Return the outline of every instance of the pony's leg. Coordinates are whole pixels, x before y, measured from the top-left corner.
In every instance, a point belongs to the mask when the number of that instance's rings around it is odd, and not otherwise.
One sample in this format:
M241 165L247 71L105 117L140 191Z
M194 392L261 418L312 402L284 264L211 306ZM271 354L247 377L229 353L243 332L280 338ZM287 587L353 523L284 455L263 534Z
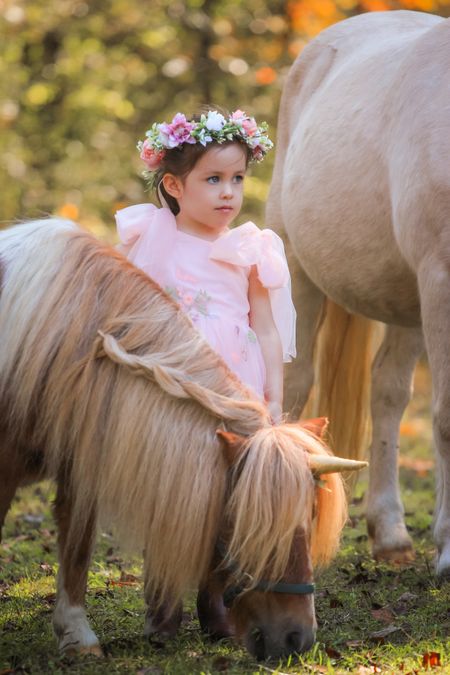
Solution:
M10 474L7 465L3 465L0 456L0 542L2 538L2 530L5 518L18 486L19 482L15 476Z
M155 636L165 639L175 637L181 623L183 610L182 603L178 603L174 608L169 599L161 599L153 596L150 599L146 590L145 593L145 598L147 605L144 627L144 636L148 638Z
M71 498L66 494L62 485L58 485L57 497L54 506L55 517L58 525L58 542L60 567L58 572L56 605L53 617L53 627L58 640L59 648L66 653L91 653L99 656L103 655L98 639L89 624L84 606L88 570L95 538L95 513L91 514L81 537L74 538L70 533L71 519Z
M398 479L398 437L400 421L412 391L412 378L416 362L423 349L423 338L420 328L406 328L388 325L385 336L372 366L372 394L371 405L373 428L373 433L370 451L370 474L367 513L368 530L372 543L373 554L376 559L402 563L412 560L414 556L412 543L404 522L404 512L400 497Z
M206 634L214 640L230 637L235 634L231 624L228 609L224 606L223 599L223 585L217 575L213 573L209 575L205 584L199 588L197 599L197 612L201 628Z
M314 345L323 314L325 296L311 281L303 271L297 262L290 256L289 260L292 276L292 296L298 314L297 321L297 336L298 354L295 360L285 367L285 383L284 408L293 417L298 417L306 405L314 380Z
M434 522L434 536L437 549L436 572L439 577L450 579L450 351L449 346L450 324L450 276L447 259L442 260L440 252L435 258L430 257L428 268L425 265L418 276L423 326L432 379L433 432L436 458L436 487L437 497ZM440 239L438 246L442 246Z
M33 478L33 474L27 468L27 464L25 459L17 449L12 448L10 442L0 434L0 542L4 522L14 496L19 486L27 482L32 482Z
M147 565L145 564L148 554L147 549L144 554L144 566L145 570L144 591L144 596L147 607L144 625L144 637L149 638L155 636L164 639L175 637L181 623L183 610L182 603L178 603L175 607L169 598L162 597L160 593L155 594L150 589L150 585L148 581Z

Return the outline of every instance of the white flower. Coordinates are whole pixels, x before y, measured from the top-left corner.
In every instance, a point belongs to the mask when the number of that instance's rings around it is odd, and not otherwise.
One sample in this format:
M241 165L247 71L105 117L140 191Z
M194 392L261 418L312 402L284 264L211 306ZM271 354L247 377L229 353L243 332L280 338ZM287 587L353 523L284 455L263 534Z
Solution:
M205 125L208 130L213 131L220 131L226 122L224 116L216 111L209 111L206 120Z

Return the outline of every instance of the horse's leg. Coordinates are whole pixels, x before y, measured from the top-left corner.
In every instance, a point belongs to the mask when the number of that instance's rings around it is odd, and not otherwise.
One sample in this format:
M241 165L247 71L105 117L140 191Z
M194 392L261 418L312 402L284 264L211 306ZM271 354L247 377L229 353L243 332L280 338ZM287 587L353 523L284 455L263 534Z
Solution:
M160 594L155 594L149 590L147 571L145 571L144 595L147 606L144 627L144 636L148 638L155 636L165 639L174 637L178 630L182 620L183 607L181 602L174 606L169 598L161 598ZM145 557L148 555L146 551Z
M214 640L230 637L235 634L230 621L229 613L228 609L224 606L223 595L224 584L220 579L218 572L213 571L209 574L205 583L200 587L197 597L197 611L201 629ZM214 568L218 565L214 564Z
M373 433L370 451L370 475L367 514L369 536L371 537L373 554L376 559L400 562L409 562L414 556L411 539L406 529L398 482L398 437L400 421L406 406L410 399L412 388L412 377L417 359L423 350L423 337L420 329L388 326L383 341L372 366L372 395L371 406L373 426Z
M95 525L96 519L94 511L90 516L81 536L75 537L71 532L71 511L72 501L61 482L58 486L57 495L54 507L55 516L58 526L58 542L60 567L58 572L56 604L53 619L54 630L58 640L59 648L66 653L91 653L99 656L103 655L97 637L90 627L86 614L84 606L88 570L95 538Z
M7 457L2 457L0 452L0 542L2 538L2 530L5 518L16 491L19 484L19 480L17 474L10 470L11 466L11 460L7 461Z
M437 548L436 571L439 577L450 578L450 351L449 347L450 323L450 273L447 260L442 260L438 254L434 259L430 257L429 266L424 266L418 276L423 326L432 379L433 399L433 431L436 454L436 479L437 497L434 524L434 536Z
M154 598L147 602L147 609L145 617L144 632L144 636L148 638L155 636L165 639L174 637L178 630L182 620L182 614L183 610L182 603L177 604L176 607L171 609L171 602L164 600L161 602Z
M298 355L292 363L286 366L284 406L285 410L297 418L306 405L314 380L314 364L313 360L314 346L322 315L325 298L324 294L310 281L297 262L291 256L289 260L293 279L293 300L298 313L297 324L297 333Z

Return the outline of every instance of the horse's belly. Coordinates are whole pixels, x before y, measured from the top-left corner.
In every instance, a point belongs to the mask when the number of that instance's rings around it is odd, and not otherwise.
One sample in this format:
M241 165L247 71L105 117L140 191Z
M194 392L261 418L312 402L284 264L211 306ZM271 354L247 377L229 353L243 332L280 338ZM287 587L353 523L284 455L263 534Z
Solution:
M350 311L384 323L408 326L420 325L420 305L416 277L396 251L395 243L386 241L381 237L367 241L365 246L361 240L355 245L348 241L339 240L336 230L329 225L330 229L327 237L322 237L320 246L316 237L311 237L312 230L307 227L297 229L295 236L294 250L303 269L316 286L322 290L329 298Z

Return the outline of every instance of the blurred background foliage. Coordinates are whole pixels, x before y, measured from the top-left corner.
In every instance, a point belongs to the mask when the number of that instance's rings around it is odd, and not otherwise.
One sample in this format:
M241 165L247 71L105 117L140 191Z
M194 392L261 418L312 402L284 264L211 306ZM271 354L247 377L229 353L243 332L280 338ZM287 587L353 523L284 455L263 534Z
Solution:
M206 101L232 109L241 108L269 122L274 139L280 91L290 65L308 41L328 25L361 12L400 9L410 9L450 16L450 0L219 0L0 0L0 182L3 189L0 204L0 224L55 213L76 219L102 236L108 236L116 210L126 205L150 199L141 176L142 167L134 145L153 121L169 120L178 109L188 114ZM274 155L253 169L246 186L247 198L243 219L250 217L261 223L273 160Z

